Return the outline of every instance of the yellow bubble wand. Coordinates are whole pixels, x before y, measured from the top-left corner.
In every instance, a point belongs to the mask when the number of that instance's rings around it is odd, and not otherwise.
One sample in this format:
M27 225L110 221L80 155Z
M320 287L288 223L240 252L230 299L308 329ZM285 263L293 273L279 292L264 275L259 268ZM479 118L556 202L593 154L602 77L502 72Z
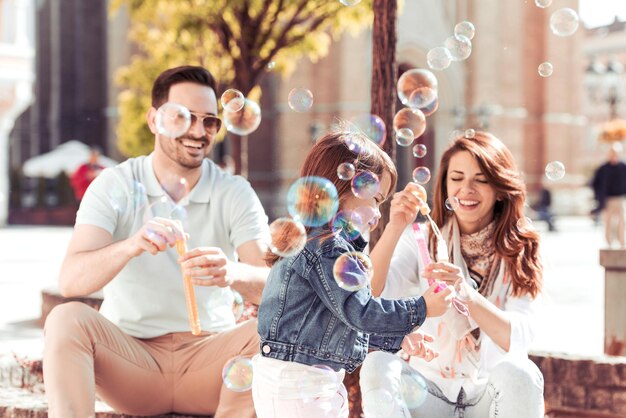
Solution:
M195 293L191 277L187 274L183 274L183 279L186 304L188 315L191 331L193 335L200 335L201 331L201 327L198 312ZM176 249L180 257L185 255L188 251L186 240L182 239L176 241ZM182 225L179 221L180 228L182 232Z

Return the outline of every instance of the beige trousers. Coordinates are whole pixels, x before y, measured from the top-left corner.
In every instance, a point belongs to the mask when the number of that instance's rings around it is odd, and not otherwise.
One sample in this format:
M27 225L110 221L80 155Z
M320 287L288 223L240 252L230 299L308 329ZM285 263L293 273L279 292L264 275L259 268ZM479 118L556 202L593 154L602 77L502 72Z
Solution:
M46 320L43 369L46 395L49 402L49 418L81 418L94 417L95 393L117 411L132 415L155 415L173 412L184 414L213 415L217 418L251 418L255 416L251 392L234 392L225 387L222 380L222 368L229 359L239 355L251 357L258 352L259 346L256 320L247 321L228 331L211 335L194 336L190 333L174 333L148 339L140 339L129 336L95 310L80 302L70 302L54 308Z
M625 211L624 206L626 203L626 198L620 196L618 197L610 197L606 199L606 205L604 211L604 218L605 236L608 247L611 247L613 240L613 236L616 236L618 242L621 248L625 248Z

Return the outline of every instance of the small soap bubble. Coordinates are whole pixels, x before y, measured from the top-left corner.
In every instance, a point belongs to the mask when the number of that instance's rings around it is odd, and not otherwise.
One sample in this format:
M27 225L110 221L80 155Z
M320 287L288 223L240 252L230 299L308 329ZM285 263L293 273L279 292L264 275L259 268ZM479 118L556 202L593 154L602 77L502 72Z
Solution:
M532 220L528 217L522 217L516 222L516 226L519 231L522 232L532 231L534 228Z
M552 3L552 0L535 0L535 3L537 7L541 8L545 8L549 7Z
M121 188L117 187L109 189L107 192L108 199L112 209L119 214L134 213L136 214L142 211L148 204L148 199L145 187L141 182L133 181L129 188Z
M430 170L426 167L421 166L423 167L418 167L413 171L412 176L413 179L416 183L421 184L426 184L431 178L431 174Z
M224 366L222 374L224 385L229 389L236 392L244 392L249 390L252 386L253 374L253 368L251 360L243 357L237 356L228 361Z
M371 172L367 171L362 171L357 174L352 178L351 183L351 188L354 195L359 198L364 199L369 199L375 196L378 192L380 188L380 183L379 179L377 175Z
M276 65L275 61L272 61L268 62L268 63L266 67L268 71L272 71L276 66Z
M350 240L354 240L361 234L364 229L364 224L362 219L358 212L346 210L339 210L330 223L331 229L334 233L343 232Z
M418 408L424 404L428 395L427 384L422 376L413 373L403 374L401 376L401 390L402 396L408 408L412 410Z
M339 0L341 4L345 5L346 6L354 6L360 3L362 1L360 0Z
M472 22L468 21L462 21L455 26L454 30L454 34L457 35L465 36L466 37L470 40L472 40L475 34L475 27Z
M449 67L452 60L452 56L450 52L447 48L439 46L431 49L427 54L427 60L428 66L432 69L437 71L441 71Z
M249 99L244 99L244 105L239 111L231 111L225 108L223 114L224 123L228 131L240 136L245 136L255 131L261 123L261 109L257 103Z
M386 138L386 126L383 120L379 116L372 114L363 114L355 117L351 119L351 123L350 130L355 133L361 133L378 145L382 147Z
M553 65L549 62L542 62L538 67L538 72L540 76L544 77L548 77L552 75L553 71Z
M455 211L460 206L460 202L458 198L455 196L451 196L446 199L445 204L446 209L450 211Z
M293 183L289 189L287 195L287 205L290 215L295 219L300 221L304 226L315 227L328 223L336 213L339 206L339 202L337 190L333 183L329 180L321 177L313 176L299 178Z
M418 144L413 147L412 151L415 158L422 158L426 156L427 152L427 146L423 144Z
M311 91L305 88L294 88L289 92L288 99L288 104L291 109L297 112L301 113L306 112L312 107L313 101L313 95Z
M563 178L565 174L565 167L563 163L559 161L552 161L547 164L545 168L545 174L548 179L554 181L559 180Z
M306 230L302 223L293 219L285 217L281 217L272 222L269 227L271 236L270 249L273 253L281 257L290 257L299 253L304 248L307 239Z
M156 111L155 122L157 133L171 138L176 138L188 131L191 125L191 113L185 106L171 102L166 102Z
M245 98L243 94L239 90L233 89L227 89L222 95L220 100L223 108L228 110L232 112L236 112L242 109L245 102Z
M368 392L368 396L363 399L363 410L365 418L386 418L394 416L394 412L396 408L395 401L393 397L389 391L381 388L382 389L375 389Z
M337 174L339 179L344 180L351 180L354 176L356 171L354 166L353 164L348 162L344 162L339 165L337 169Z
M422 111L418 109L404 108L396 113L393 120L393 126L397 136L399 132L408 133L409 129L412 133L414 139L419 137L426 131L426 118Z
M334 263L333 271L333 275L339 287L349 291L357 291L367 286L371 278L373 271L373 267L370 258L362 252L354 251L341 254Z
M444 46L449 50L451 57L452 61L462 61L466 59L471 55L472 49L472 44L469 38L462 35L454 35L447 38L444 42Z
M233 300L233 304L232 308L235 319L237 321L242 317L244 310L244 302L243 298L239 292L233 289L231 289L233 294L234 299Z
M550 20L550 28L553 34L563 37L569 36L575 33L579 25L579 16L572 8L562 8L552 13Z
M413 131L409 128L404 128L397 130L395 133L396 143L401 146L406 147L410 146L413 143L414 139L414 135Z
M475 137L475 130L471 128L465 130L464 135L465 138L471 139Z

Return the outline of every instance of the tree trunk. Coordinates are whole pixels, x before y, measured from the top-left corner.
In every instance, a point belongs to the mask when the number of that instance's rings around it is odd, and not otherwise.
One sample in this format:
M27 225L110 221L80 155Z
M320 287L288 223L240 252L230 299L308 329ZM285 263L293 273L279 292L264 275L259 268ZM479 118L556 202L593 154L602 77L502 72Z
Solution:
M395 141L393 131L393 118L395 113L396 95L395 91L397 79L396 59L395 55L397 38L396 32L397 0L373 0L374 21L373 26L373 55L371 97L371 113L380 116L386 124L386 138L383 148L395 162ZM372 232L370 239L370 248L373 248L389 220L390 199L381 206L382 217L376 230Z

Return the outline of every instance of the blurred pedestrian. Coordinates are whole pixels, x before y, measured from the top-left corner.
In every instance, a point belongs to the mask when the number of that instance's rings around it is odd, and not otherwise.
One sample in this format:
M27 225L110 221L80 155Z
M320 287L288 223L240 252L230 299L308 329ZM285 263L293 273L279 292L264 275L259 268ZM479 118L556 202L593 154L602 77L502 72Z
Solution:
M76 199L79 203L81 201L88 187L91 183L100 173L105 167L98 162L99 158L101 154L100 149L96 147L91 147L88 161L80 165L71 176L70 181Z
M556 231L554 220L555 216L551 209L551 192L544 186L541 187L539 198L534 208L537 215L538 219L546 222L548 226L548 231Z
M626 163L620 160L620 155L622 151L622 143L616 142L610 147L608 155L608 161L601 165L595 172L591 185L594 192L594 196L598 203L596 211L602 211L607 245L611 248L615 234L620 247L625 248L625 211L624 207L626 200Z

